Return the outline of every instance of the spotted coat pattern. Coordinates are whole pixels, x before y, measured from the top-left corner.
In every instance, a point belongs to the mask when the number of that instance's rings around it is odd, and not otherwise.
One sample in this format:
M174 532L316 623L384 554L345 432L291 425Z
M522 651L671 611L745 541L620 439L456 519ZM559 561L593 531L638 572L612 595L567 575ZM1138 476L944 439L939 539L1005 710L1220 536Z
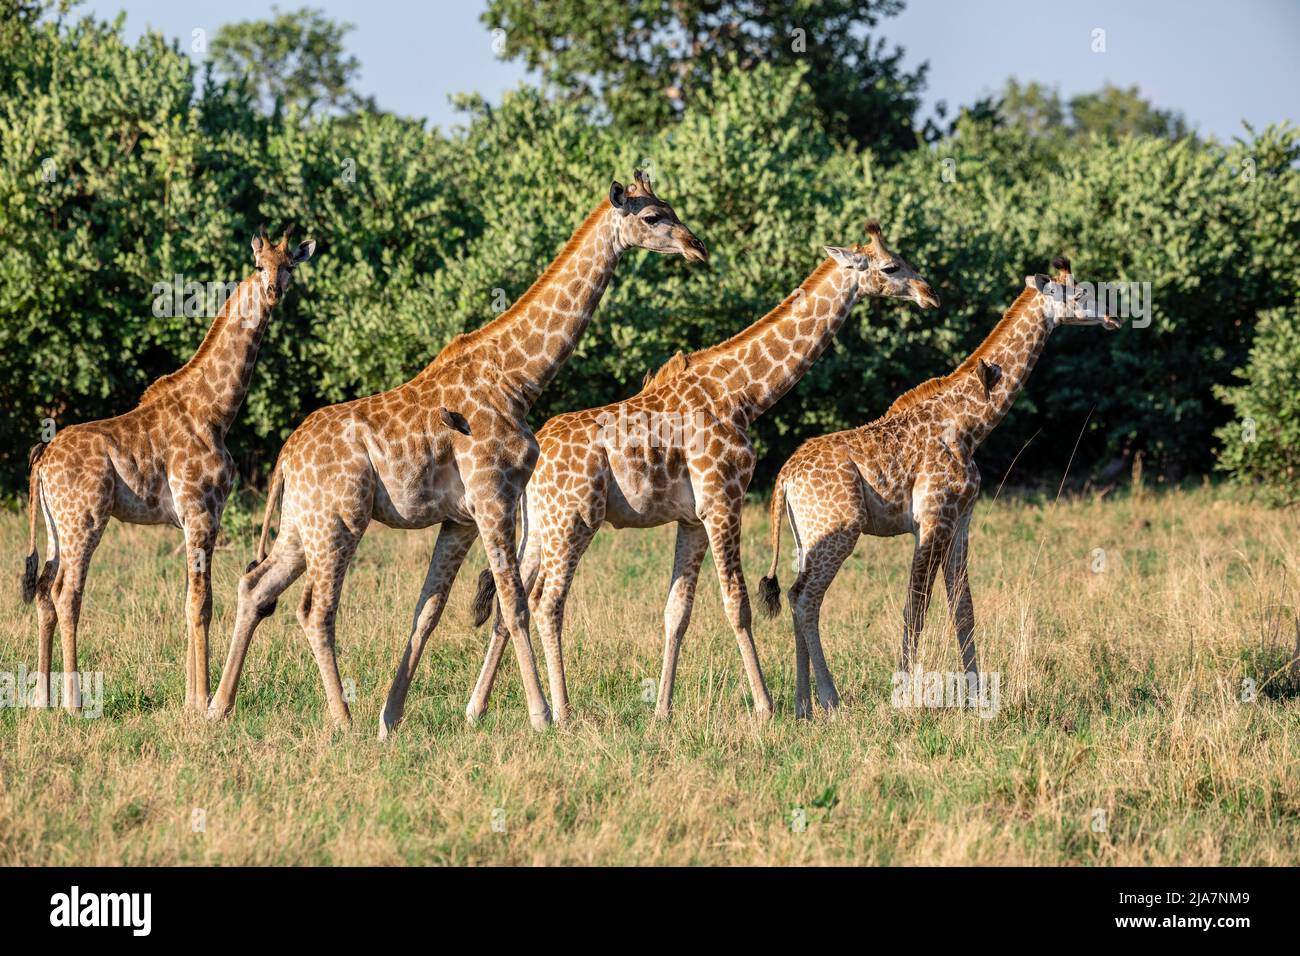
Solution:
M565 602L579 562L602 522L617 528L647 528L675 522L679 530L664 621L665 639L656 715L669 717L679 649L688 624L703 555L712 548L727 621L735 635L759 719L768 718L772 708L752 636L750 606L740 561L741 506L756 463L747 428L790 389L824 351L854 305L862 296L910 299L927 308L938 304L930 286L905 262L886 247L878 226L872 223L870 245L829 249L830 256L778 307L728 341L688 356L679 354L647 379L641 392L623 403L556 416L539 431L540 463L528 485L524 502L526 537L521 572L546 655L552 700L559 720L570 714L561 639ZM507 633L498 619L483 668L467 710L471 720L483 714Z
M330 714L338 725L351 721L335 656L335 624L345 573L371 520L402 530L442 525L415 609L409 638L380 719L380 738L387 736L401 719L410 682L428 640L439 620L456 573L475 538L481 535L515 646L533 726L541 729L551 720L528 640L527 606L520 583L515 546L516 503L537 459L537 443L525 419L534 401L569 356L586 328L624 250L637 247L704 260L705 249L638 172L636 182L625 188L616 182L535 284L508 310L482 328L453 340L417 377L393 390L314 411L288 439L275 465L258 557L239 584L238 607L228 658L208 715L221 718L232 709L248 645L258 624L273 611L282 592L301 575L306 577L298 615L320 672ZM280 531L268 553L267 538L276 494L282 492Z
M923 383L897 399L884 416L868 425L811 439L799 448L778 473L771 508L773 564L759 587L767 610L774 615L779 607L778 565L782 517L788 518L795 539L797 576L790 590L796 657L796 714L811 716L810 663L821 707L833 712L840 700L822 649L818 622L822 600L835 575L862 535L887 537L912 532L916 540L905 607L901 671L910 674L935 575L941 566L965 674L977 674L973 608L967 574L970 515L980 489L980 473L974 461L974 451L1006 414L1024 386L1052 331L1061 324L1118 326L1075 286L1066 262L1058 258L1056 277L1029 276L1024 290L981 346L950 375Z
M77 633L88 568L110 518L134 524L169 524L184 530L187 574L186 620L188 640L186 660L186 707L202 712L208 701L208 632L211 615L211 560L223 510L236 472L224 440L247 391L271 310L287 289L294 266L310 257L316 245L309 241L290 251L287 234L276 244L263 233L252 241L256 270L230 295L190 363L150 385L137 407L118 417L60 428L50 443L34 447L31 458L29 551L23 582L24 599L36 599L38 622L38 679L33 704L48 707L52 689L49 683L53 636L57 626L62 638L65 708L78 711ZM47 559L39 574L35 535L36 511L42 512L47 532Z

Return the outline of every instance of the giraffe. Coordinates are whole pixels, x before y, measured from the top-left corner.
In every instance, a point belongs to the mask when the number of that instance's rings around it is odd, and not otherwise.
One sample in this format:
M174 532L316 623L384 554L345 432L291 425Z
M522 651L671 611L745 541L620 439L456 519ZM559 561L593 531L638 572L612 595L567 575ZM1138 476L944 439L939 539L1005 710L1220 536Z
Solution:
M251 240L255 269L227 299L193 357L183 367L148 386L136 408L118 417L63 427L48 444L36 444L30 455L29 548L21 586L24 602L36 599L38 615L38 682L33 694L33 706L49 707L52 646L56 625L61 632L64 675L64 707L74 713L81 708L77 673L77 633L88 568L110 518L134 524L169 524L183 529L187 556L187 602L186 708L201 712L208 704L208 631L211 615L211 559L225 503L235 476L235 467L224 441L246 394L270 313L288 288L293 270L315 252L314 240L289 249L289 229L276 244L262 230ZM47 533L47 560L37 577L36 509L41 509Z
M545 650L552 700L559 720L570 714L561 644L564 605L578 564L600 525L641 528L677 523L676 551L664 621L665 643L655 716L669 719L678 654L688 623L704 552L712 549L728 624L735 634L759 720L767 720L772 709L752 636L750 608L740 560L741 505L756 461L747 431L755 420L790 390L827 347L858 299L868 296L908 299L927 309L939 304L927 281L886 245L877 222L868 224L869 245L826 249L828 256L794 292L764 317L726 341L688 356L679 353L646 379L642 391L624 403L559 415L540 430L541 460L524 494L526 544L521 568ZM485 710L506 637L499 615L489 649L466 715L476 721ZM488 616L491 580L483 578L479 623Z
M936 572L941 565L967 683L978 680L973 607L967 574L969 521L980 486L980 474L973 457L975 451L1007 413L1027 380L1052 331L1060 325L1100 325L1113 330L1120 322L1097 308L1090 289L1076 286L1067 260L1058 257L1055 276L1034 275L988 337L952 374L929 380L900 396L880 419L859 428L813 438L801 446L779 471L771 505L772 564L759 589L768 616L779 610L778 568L782 510L788 517L796 543L798 574L790 591L796 650L796 716L811 717L809 663L815 676L820 706L833 713L840 701L822 650L819 628L820 607L827 588L862 534L885 537L911 532L916 540L905 610L900 672L910 675Z
M335 620L345 572L371 520L402 530L441 524L394 686L380 717L379 738L387 738L403 715L406 686L441 615L458 569L476 537L482 537L496 586L505 597L509 626L526 691L531 725L540 731L550 723L550 711L541 690L528 637L527 605L521 589L514 545L516 502L537 458L537 443L525 419L532 405L577 345L625 249L637 247L706 263L706 248L653 191L649 178L639 170L628 187L614 181L606 198L588 215L548 268L512 307L480 329L457 337L416 377L393 390L314 411L288 439L274 467L257 557L239 584L236 621L221 681L208 714L220 719L231 711L245 656L256 626L273 611L279 595L304 572L307 576L298 616L319 668L330 714L337 726L351 722L335 658ZM271 549L267 545L272 508L282 492L280 530Z

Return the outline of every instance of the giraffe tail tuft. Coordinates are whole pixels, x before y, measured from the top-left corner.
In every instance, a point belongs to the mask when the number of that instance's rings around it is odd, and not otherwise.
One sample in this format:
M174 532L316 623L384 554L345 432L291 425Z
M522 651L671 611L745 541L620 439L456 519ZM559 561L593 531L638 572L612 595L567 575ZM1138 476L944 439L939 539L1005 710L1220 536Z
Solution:
M759 592L763 614L769 618L775 618L780 609L780 587L778 579L778 567L779 563L781 523L786 497L783 474L778 473L770 506L770 513L772 561L767 576L761 579L759 585Z
M35 552L27 554L22 581L22 601L30 604L35 597L39 566L39 555Z
M761 605L764 615L769 618L775 618L779 612L781 601L779 580L774 576L765 576L760 581L759 586Z
M29 482L29 546L21 581L22 599L24 603L31 603L36 593L40 561L35 536L37 510L40 505L39 460L47 447L45 442L34 445L29 454L30 477Z
M485 623L491 615L496 592L496 587L493 574L490 568L482 571L479 576L477 588L473 601L473 626L478 627Z

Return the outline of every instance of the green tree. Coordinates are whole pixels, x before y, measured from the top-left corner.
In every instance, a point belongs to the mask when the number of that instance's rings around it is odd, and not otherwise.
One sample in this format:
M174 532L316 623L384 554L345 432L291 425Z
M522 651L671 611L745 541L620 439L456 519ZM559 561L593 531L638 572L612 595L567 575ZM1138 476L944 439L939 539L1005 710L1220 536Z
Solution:
M1008 79L998 99L997 114L1003 123L1021 128L1034 135L1064 135L1084 136L1096 134L1109 138L1131 135L1178 139L1189 133L1186 121L1179 112L1158 109L1141 96L1136 86L1125 89L1108 84L1098 91L1074 96L1065 104L1056 88L1033 81L1022 84L1014 77Z
M308 113L318 110L345 112L375 109L372 99L360 96L353 87L360 71L360 61L345 52L344 39L354 26L329 19L322 11L307 7L285 13L272 6L272 19L224 24L213 40L211 54L216 74L221 79L244 80L250 85L267 111L276 114L292 105Z
M1220 469L1241 482L1262 485L1267 495L1290 504L1300 499L1300 311L1275 309L1260 314L1247 366L1234 372L1238 384L1215 386L1216 395L1235 410L1235 419L1218 430Z
M808 65L807 82L822 126L833 139L868 144L884 156L915 147L919 138L911 125L925 81L926 65L910 73L902 65L903 51L871 33L881 21L903 9L902 0L803 0L794 4L761 0L634 0L626 2L491 0L482 19L490 28L504 30L504 54L522 60L558 92L576 96L597 95L620 128L653 131L680 117L685 109L702 99L731 59L745 70L760 62Z

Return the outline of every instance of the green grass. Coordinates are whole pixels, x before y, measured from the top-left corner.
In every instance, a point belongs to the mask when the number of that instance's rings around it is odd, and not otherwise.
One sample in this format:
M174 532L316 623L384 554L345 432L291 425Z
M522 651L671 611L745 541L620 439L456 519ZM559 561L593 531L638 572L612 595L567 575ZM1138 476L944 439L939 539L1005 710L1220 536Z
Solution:
M378 713L404 641L434 534L371 529L349 576L338 628L341 672L358 687L351 730L330 728L314 664L293 615L301 586L291 588L253 642L234 718L216 726L183 713L182 569L175 530L112 526L95 560L83 618L80 668L105 672L105 716L90 721L55 712L0 709L0 864L399 863L758 863L1298 864L1300 856L1300 708L1295 677L1286 669L1295 643L1300 519L1207 488L1116 501L1013 499L979 506L972 537L972 575L982 667L1002 673L1001 708L991 720L963 710L898 710L889 703L911 539L864 539L831 590L823 616L824 643L845 704L836 720L794 721L792 639L788 616L757 623L756 636L778 714L768 726L754 724L734 639L722 619L712 564L707 564L679 670L674 722L656 723L642 681L657 679L673 530L601 532L584 562L569 604L566 647L575 720L540 736L531 731L509 653L486 721L470 728L461 714L481 661L485 629L470 630L468 602L483 557L476 547L422 664L397 738L376 741ZM25 515L0 518L0 541L14 575L0 595L0 671L35 666L35 612L16 593L26 538ZM215 558L214 687L232 622L234 587L254 543L241 535ZM940 585L922 643L923 668L953 671L958 657ZM751 588L768 565L765 512L748 510L744 558ZM1093 548L1106 550L1106 571L1091 572ZM1259 688L1255 703L1241 701L1245 678ZM781 581L790 585L788 533ZM1104 810L1104 831L1089 825Z

